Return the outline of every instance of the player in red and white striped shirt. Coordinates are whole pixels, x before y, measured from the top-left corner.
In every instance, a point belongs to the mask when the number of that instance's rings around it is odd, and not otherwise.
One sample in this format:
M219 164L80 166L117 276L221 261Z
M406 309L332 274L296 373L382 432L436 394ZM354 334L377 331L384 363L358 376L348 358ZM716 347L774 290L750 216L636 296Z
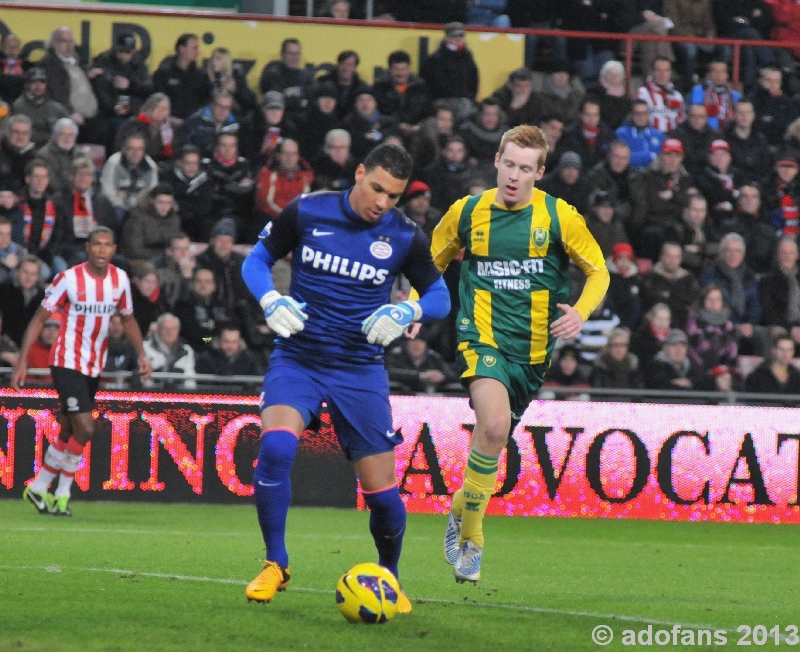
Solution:
M104 368L107 351L109 322L113 314L121 313L124 329L139 355L139 370L144 381L150 374L150 366L143 349L141 333L133 316L130 283L126 272L109 263L116 250L113 231L105 227L96 227L90 234L86 247L87 261L58 274L46 291L45 297L26 330L18 360L11 378L11 387L18 390L24 385L27 354L51 313L58 311L65 315L64 324L51 351L51 370L53 381L61 402L62 413L58 418L61 429L59 438L47 449L42 467L34 480L23 492L23 498L33 504L40 512L71 516L69 505L71 484L82 458L83 449L94 433L95 427L92 412L100 374ZM54 496L48 493L49 485L59 473L59 482Z

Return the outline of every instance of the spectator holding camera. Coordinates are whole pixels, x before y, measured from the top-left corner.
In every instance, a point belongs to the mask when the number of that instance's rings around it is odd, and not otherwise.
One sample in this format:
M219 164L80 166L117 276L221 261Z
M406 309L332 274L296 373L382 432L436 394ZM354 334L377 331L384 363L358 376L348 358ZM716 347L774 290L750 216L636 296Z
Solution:
M256 96L247 83L246 79L239 66L232 59L229 48L217 47L213 51L206 63L206 70L214 91L224 90L230 93L235 101L234 110L239 115L244 115L257 107Z

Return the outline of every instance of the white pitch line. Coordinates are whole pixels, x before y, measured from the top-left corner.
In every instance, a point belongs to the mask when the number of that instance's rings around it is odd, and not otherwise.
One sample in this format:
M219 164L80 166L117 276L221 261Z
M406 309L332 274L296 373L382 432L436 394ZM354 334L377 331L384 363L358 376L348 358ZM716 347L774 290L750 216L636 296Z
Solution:
M632 622L671 627L678 625L684 629L698 630L702 629L723 631L731 633L736 630L707 625L658 620L644 617L583 611L563 610L544 607L482 602L471 600L460 601L417 597L413 600L419 604L428 603L487 608L555 615L561 615L615 621ZM108 573L112 574L149 577L160 579L190 581L246 586L249 582L230 578L214 578L164 573L144 572L130 569L62 567L58 566L22 566L0 565L0 570L28 570L60 573L64 571ZM293 584L291 590L320 594L330 594L331 590L308 587L300 587Z

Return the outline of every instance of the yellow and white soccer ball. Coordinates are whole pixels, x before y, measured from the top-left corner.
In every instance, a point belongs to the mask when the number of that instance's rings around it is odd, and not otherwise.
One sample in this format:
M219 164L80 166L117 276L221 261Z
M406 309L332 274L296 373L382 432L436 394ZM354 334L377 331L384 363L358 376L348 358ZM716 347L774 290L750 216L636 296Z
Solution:
M401 590L397 579L389 570L375 563L361 563L354 566L344 573L337 583L336 592L336 603L343 616L351 623L382 624L393 618L397 612L398 597Z

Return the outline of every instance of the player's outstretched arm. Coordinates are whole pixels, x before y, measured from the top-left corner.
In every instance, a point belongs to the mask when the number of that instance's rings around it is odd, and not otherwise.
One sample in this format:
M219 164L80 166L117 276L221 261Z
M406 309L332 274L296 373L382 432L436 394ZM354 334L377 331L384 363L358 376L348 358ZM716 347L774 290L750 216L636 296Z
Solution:
M27 372L27 358L33 344L39 336L47 319L51 312L40 306L35 313L24 334L20 351L17 363L14 367L10 382L11 387L15 390L20 390L24 385Z

